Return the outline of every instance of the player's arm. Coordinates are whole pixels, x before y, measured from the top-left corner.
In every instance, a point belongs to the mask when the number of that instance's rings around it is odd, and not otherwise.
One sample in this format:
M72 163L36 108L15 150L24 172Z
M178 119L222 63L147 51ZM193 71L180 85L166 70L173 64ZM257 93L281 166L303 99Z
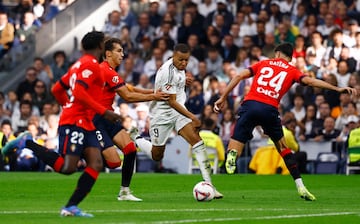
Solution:
M70 87L67 85L66 84L62 79L64 79L65 79L67 75L66 73L63 77L63 78L58 81L54 84L51 90L52 93L55 98L59 104L63 106L64 105L68 102L69 102L69 97L67 93L67 91Z
M313 86L311 87L315 87L332 90L339 92L345 92L345 91L355 96L356 95L358 95L358 93L356 89L349 87L344 87L342 88L332 85L331 84L319 79L313 78L308 76L304 76L301 78L301 82L306 85Z
M134 92L140 93L143 94L150 94L154 93L154 90L153 89L149 89L139 88L134 86L130 84L126 84L127 87L129 91Z
M128 87L125 85L124 85L119 88L116 91L119 96L127 102L131 103L134 102L142 102L156 100L168 100L169 96L169 94L162 92L158 91L155 93L151 91L150 93L148 92L144 93L136 92L134 87L133 91L130 91ZM139 89L141 88L136 88Z
M214 110L215 112L219 112L222 107L223 107L226 100L228 96L232 91L238 84L241 80L251 77L252 73L251 73L250 69L244 69L237 75L233 78L227 86L224 92L220 97L214 104Z
M193 122L194 127L200 127L201 123L197 117L192 113L189 111L183 106L176 101L176 94L170 94L169 101L168 99L168 104L174 109L181 114L191 119Z

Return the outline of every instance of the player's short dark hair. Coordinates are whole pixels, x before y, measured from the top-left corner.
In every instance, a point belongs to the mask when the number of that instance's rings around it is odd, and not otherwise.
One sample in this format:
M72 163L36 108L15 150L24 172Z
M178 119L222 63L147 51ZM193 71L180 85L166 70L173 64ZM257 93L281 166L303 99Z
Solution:
M287 57L292 58L293 52L293 48L292 44L288 43L282 43L277 46L276 47L274 51L275 52L279 51L280 52L287 56Z
M181 43L177 44L176 44L174 48L174 52L179 51L177 52L185 53L189 53L190 51L190 47L188 45Z
M114 44L118 44L121 45L121 40L117 38L110 38L106 40L105 43L105 47L104 45L105 51L112 51L114 48Z
M98 48L104 40L105 36L103 32L96 31L92 31L85 34L86 35L82 38L81 42L83 50L94 50Z

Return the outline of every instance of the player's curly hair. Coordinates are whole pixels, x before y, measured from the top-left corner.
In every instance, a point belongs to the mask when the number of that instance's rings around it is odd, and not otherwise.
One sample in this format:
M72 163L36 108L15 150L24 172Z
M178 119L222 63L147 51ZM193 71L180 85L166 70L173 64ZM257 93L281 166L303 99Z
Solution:
M103 32L96 31L93 31L89 32L82 38L81 43L83 50L93 50L97 49L101 45L104 40L105 36Z

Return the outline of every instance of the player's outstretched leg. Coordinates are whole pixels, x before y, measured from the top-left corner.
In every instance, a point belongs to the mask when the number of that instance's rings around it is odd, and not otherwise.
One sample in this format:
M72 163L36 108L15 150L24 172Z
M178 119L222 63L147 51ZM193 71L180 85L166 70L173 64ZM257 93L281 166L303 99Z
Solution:
M225 163L225 167L228 174L234 174L236 169L236 163L237 155L237 151L234 149L230 149L227 154L227 158Z
M26 131L17 136L16 139L13 140L6 143L4 147L1 149L1 153L4 155L8 155L9 154L15 150L18 149L22 149L26 147L26 140L32 140L32 136L30 132Z

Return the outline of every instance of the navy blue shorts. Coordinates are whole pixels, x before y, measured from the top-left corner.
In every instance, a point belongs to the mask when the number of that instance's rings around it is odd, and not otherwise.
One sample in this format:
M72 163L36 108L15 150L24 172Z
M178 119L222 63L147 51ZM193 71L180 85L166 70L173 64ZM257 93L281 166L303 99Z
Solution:
M232 138L243 143L247 143L253 137L252 133L254 128L259 125L263 128L265 134L269 136L273 141L278 141L283 137L283 133L282 128L280 116L278 110L273 106L263 103L251 100L248 100L243 103L240 108L238 113L239 117L237 120Z
M113 139L115 135L123 129L124 129L122 125L119 122L113 123L107 120L101 116L99 115L95 115L93 122L96 128L101 132L103 139L104 147L101 149L105 149L114 146Z
M82 128L78 127L74 125L63 125L58 127L59 135L59 153L63 155L68 154L82 156L85 148L90 147L95 147L101 149L101 145L99 141L102 137L100 132L95 130L93 131L88 131Z

